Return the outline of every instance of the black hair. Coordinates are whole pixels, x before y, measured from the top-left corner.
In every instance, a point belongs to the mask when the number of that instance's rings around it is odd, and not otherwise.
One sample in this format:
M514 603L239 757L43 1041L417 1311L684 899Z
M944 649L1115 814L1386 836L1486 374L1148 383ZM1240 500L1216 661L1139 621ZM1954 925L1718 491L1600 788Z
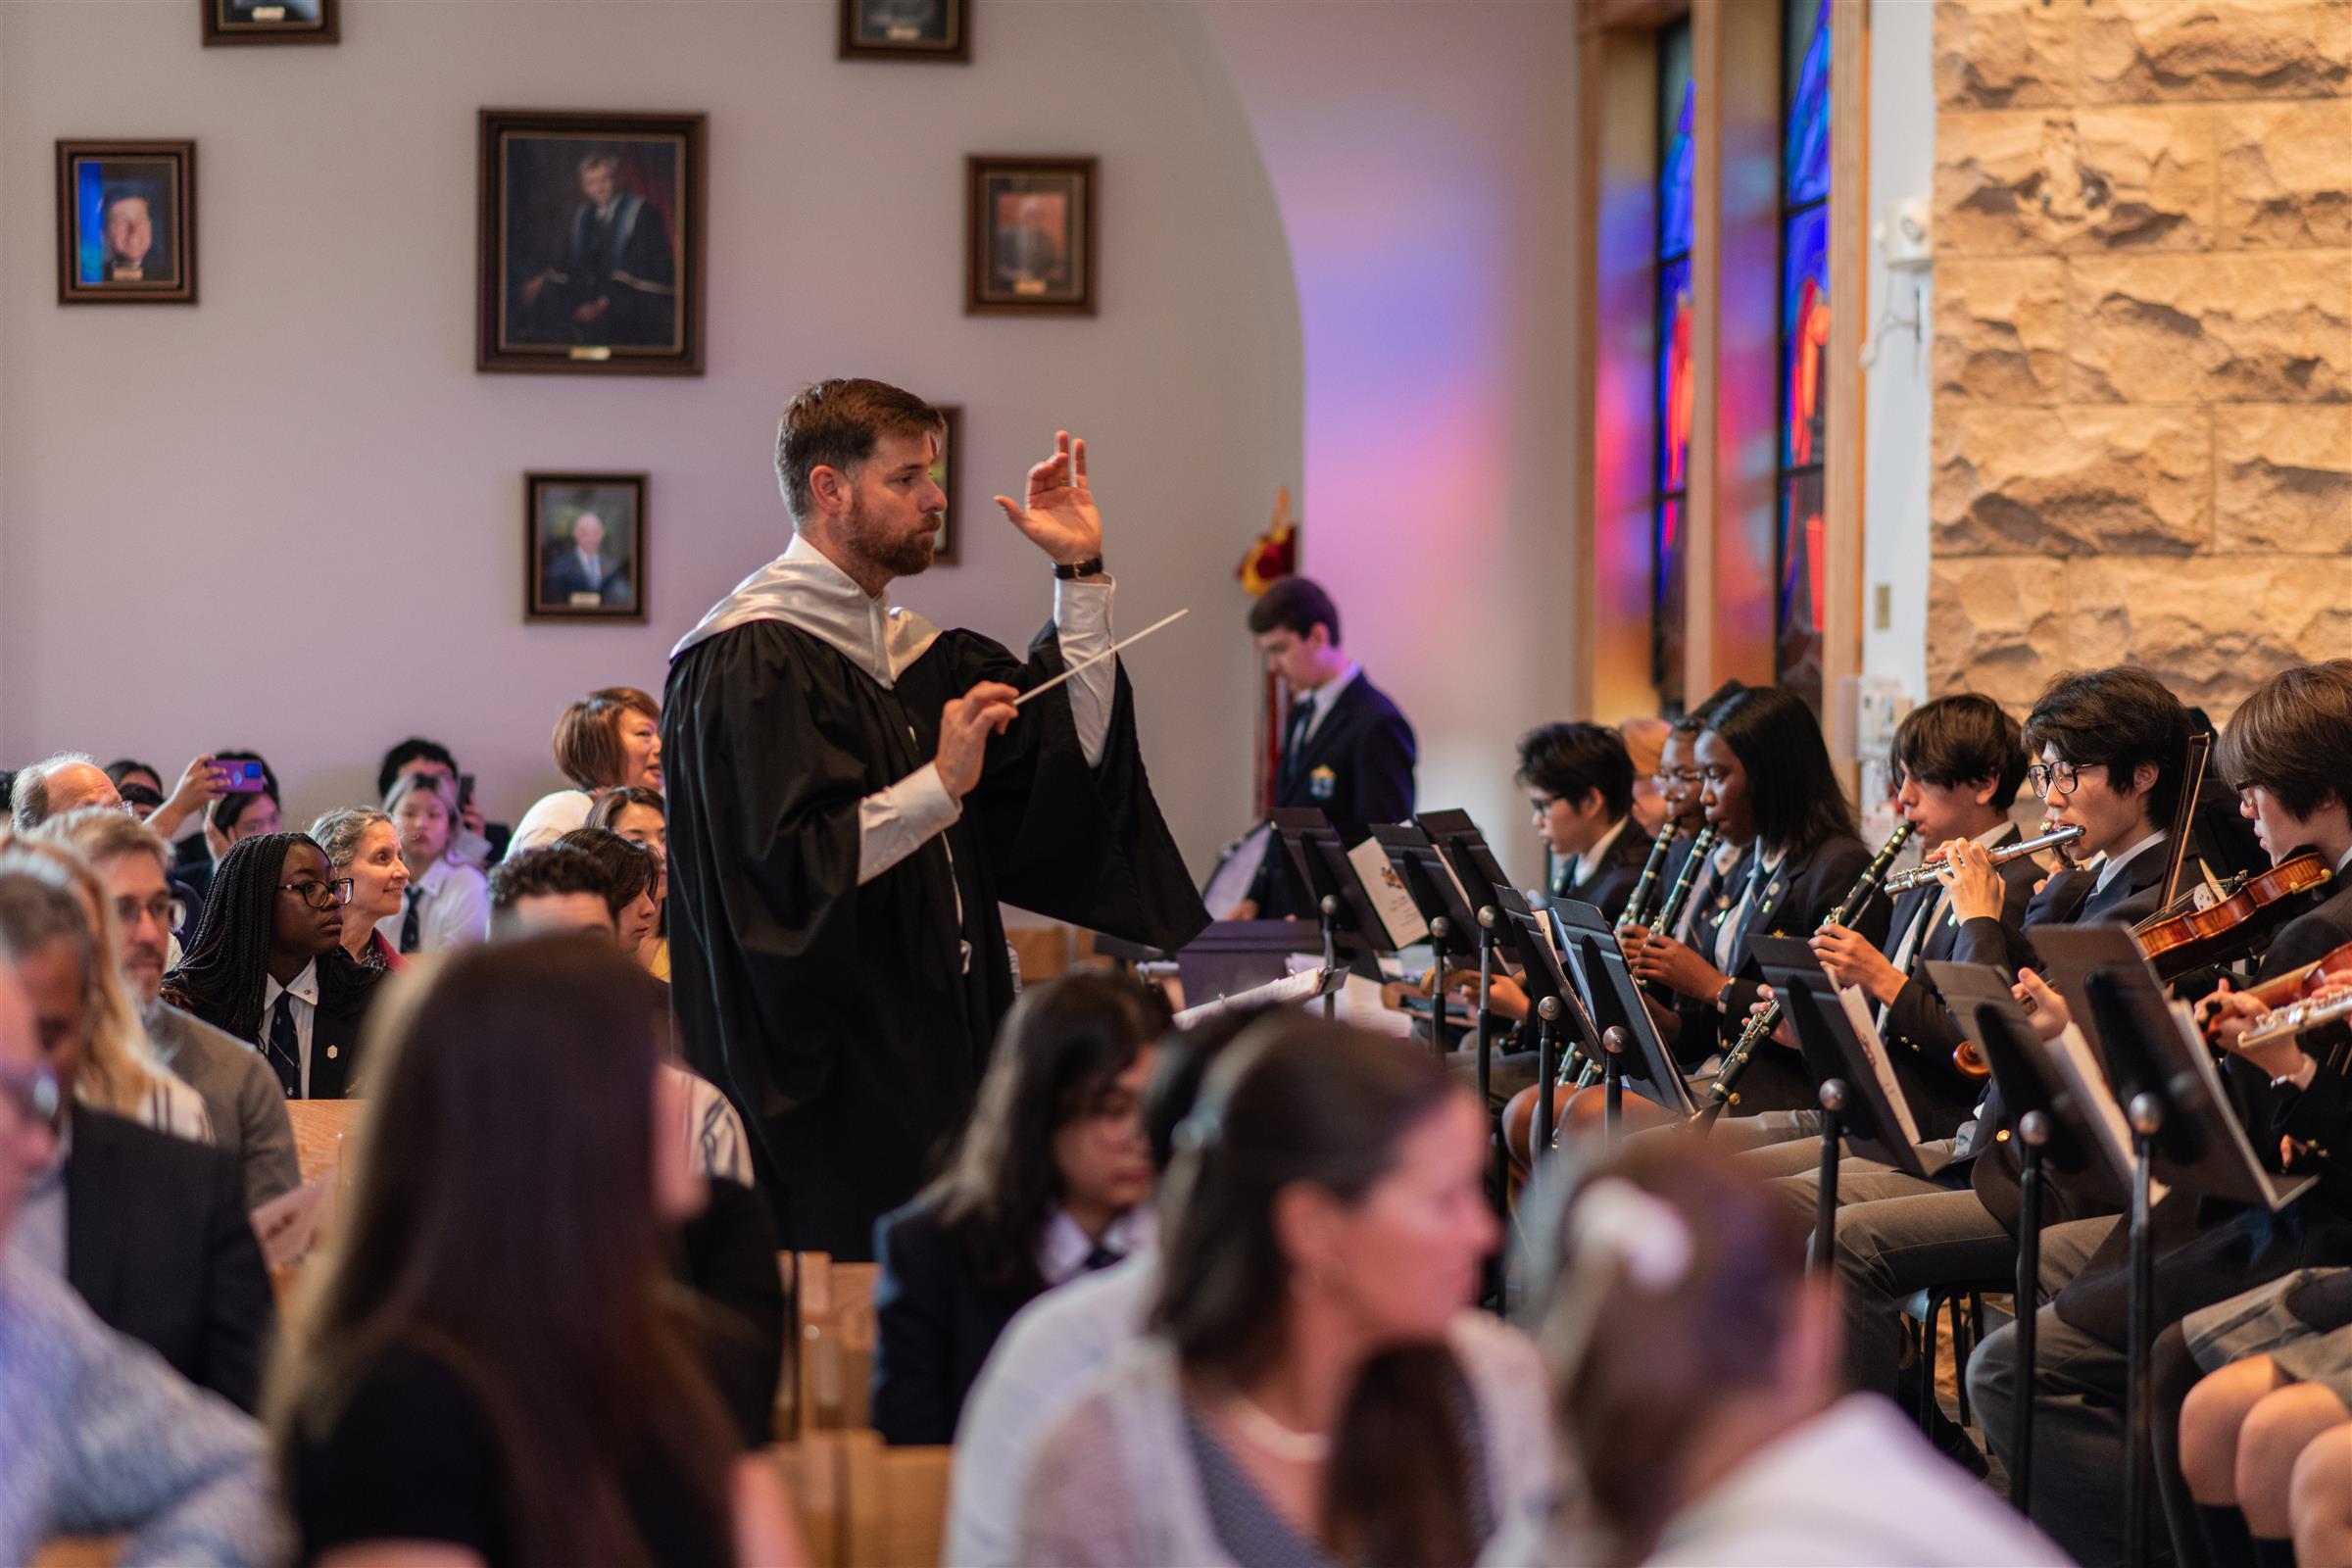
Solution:
M1227 1007L1185 1029L1164 1035L1145 1097L1144 1115L1155 1168L1164 1173L1175 1157L1177 1130L1196 1105L1202 1081L1229 1046L1255 1021L1276 1009L1268 1005Z
M2053 679L2037 699L2024 725L2025 746L2036 760L2046 747L2077 767L2105 766L2110 787L2120 794L2131 791L2139 765L2152 764L2157 772L2146 799L2150 821L2168 832L2178 804L2192 726L2188 712L2175 694L2143 669L2115 664L2094 670L2063 673Z
M1709 715L1732 697L1746 689L1743 683L1736 679L1730 679L1720 685L1696 706L1690 709L1671 723L1670 734L1679 734L1693 738L1709 727Z
M1988 778L1995 784L1990 808L2005 813L2012 808L2028 766L2021 727L1995 701L1981 694L1963 693L1936 699L1913 710L1897 727L1889 757L1896 769L1929 784L1945 788L1972 785Z
M220 861L179 964L164 978L164 1000L247 1043L259 1043L269 956L274 938L279 881L288 854L305 845L326 858L324 851L305 833L255 834L233 845ZM361 964L339 944L316 957L322 997L365 992L386 972Z
M1330 645L1339 646L1342 640L1339 612L1330 595L1320 585L1303 576L1292 575L1277 579L1251 604L1247 622L1253 637L1285 628L1303 640L1318 622L1326 627Z
M1622 819L1631 809L1635 768L1621 735L1614 729L1581 720L1544 725L1523 735L1518 743L1516 779L1522 784L1580 808L1588 794L1598 790L1610 820Z
M2286 669L2257 688L2234 711L2216 753L2218 770L2233 789L2264 788L2294 815L2309 818L2331 803L2352 805L2352 660L2334 659ZM2282 855L2291 846L2277 846Z
M1814 714L1802 699L1784 687L1743 687L1708 711L1704 729L1715 734L1738 758L1746 773L1748 802L1760 845L1801 858L1832 837L1854 835L1854 818Z
M432 762L448 768L454 780L459 770L455 757L443 744L421 737L411 737L390 748L382 757L376 782L376 796L379 800L389 793L393 783L408 764L417 760Z
M1053 1148L1056 1130L1096 1110L1113 1082L1170 1025L1169 1011L1159 992L1129 978L1082 971L1026 987L1006 1016L962 1139L948 1165L926 1191L945 1229L955 1237L982 1282L990 1289L1033 1293L1045 1286L1034 1259L1039 1236L1059 1189Z
M523 897L588 893L607 900L612 879L595 857L575 848L548 845L511 855L490 872L488 880L494 912L505 912Z
M564 832L551 848L581 854L594 862L604 878L603 897L616 918L623 909L654 887L659 877L652 851L605 827L585 827Z
M127 776L134 772L144 773L156 779L160 787L165 781L165 776L153 765L133 759L123 758L108 763L103 770L119 790Z
M231 792L214 801L208 810L211 824L224 832L231 828L250 807L257 794L266 797L282 808L279 780L268 762L256 751L230 749L218 751L212 754L217 761L256 761L262 768L264 784L260 792Z

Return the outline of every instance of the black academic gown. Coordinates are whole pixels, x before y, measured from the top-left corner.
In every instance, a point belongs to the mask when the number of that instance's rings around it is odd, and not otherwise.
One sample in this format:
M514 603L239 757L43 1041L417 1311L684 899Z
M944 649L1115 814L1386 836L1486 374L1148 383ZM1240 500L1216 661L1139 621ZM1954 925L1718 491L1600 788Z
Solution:
M1020 663L1004 647L970 631L946 630L886 688L822 639L778 619L758 619L709 637L675 658L664 702L663 752L668 787L672 997L689 1063L726 1092L744 1118L784 1247L868 1260L875 1219L913 1197L964 1121L1012 989L999 902L1159 948L1180 949L1208 919L1153 800L1139 753L1130 687L1121 669L1103 761L1090 769L1080 751L1064 689L1044 695L987 746L985 770L957 821L871 881L859 886L859 799L902 780L936 757L942 707L984 679L1030 688L1063 667L1051 625Z

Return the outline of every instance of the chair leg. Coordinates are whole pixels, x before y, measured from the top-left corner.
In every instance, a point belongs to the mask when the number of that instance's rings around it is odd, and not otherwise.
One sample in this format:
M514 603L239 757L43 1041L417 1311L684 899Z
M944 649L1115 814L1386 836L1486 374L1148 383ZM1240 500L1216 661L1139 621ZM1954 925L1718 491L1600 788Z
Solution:
M1966 1298L1966 1313L1962 1297L1955 1293L1951 1300L1953 1342L1956 1366L1958 1420L1964 1428L1972 1421L1965 1374L1967 1364L1981 1336L1981 1318L1976 1314L1981 1310L1976 1293L1970 1292Z
M1935 1295L1931 1294L1922 1325L1923 1341L1920 1396L1918 1418L1923 1432L1933 1433L1937 1405L1936 1389L1937 1354L1937 1319L1940 1303Z

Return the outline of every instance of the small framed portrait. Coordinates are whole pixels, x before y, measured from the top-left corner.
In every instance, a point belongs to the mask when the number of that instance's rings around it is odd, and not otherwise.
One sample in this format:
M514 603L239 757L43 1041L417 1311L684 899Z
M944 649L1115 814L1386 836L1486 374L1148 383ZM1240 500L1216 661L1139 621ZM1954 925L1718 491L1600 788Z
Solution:
M968 0L840 0L840 58L969 62L970 56L968 29Z
M339 0L196 0L203 12L203 43L207 46L219 45L334 43L339 39Z
M611 374L701 374L703 367L703 188L707 117L700 115L615 115L484 110L480 118L480 210L477 368L486 371Z
M646 475L642 473L531 472L525 475L526 620L595 620L643 623L646 619L645 522Z
M61 304L192 304L196 302L196 145L194 141L63 140L57 142L59 296Z
M946 507L935 539L933 565L953 565L959 563L959 509L956 479L960 430L961 408L957 406L932 405L943 416L945 422L930 475L947 496Z
M1095 315L1096 311L1098 180L1096 159L974 156L967 159L967 205L966 314Z

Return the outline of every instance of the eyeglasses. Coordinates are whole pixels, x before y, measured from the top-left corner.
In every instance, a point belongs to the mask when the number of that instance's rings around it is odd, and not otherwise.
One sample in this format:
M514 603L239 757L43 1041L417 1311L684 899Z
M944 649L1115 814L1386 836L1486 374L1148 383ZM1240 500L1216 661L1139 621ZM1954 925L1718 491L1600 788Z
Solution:
M2053 793L2061 797L2067 797L2075 793L2080 781L2080 768L2071 761L2061 760L2053 764L2037 762L2030 765L2027 771L2028 782L2035 794L2045 797Z
M28 1067L20 1068L0 1067L0 1096L23 1119L55 1125L61 1102L61 1086L54 1068L46 1062L37 1062Z
M116 902L118 920L126 928L135 924L142 914L150 916L168 931L176 929L181 922L181 912L178 901L168 895L158 895L143 902L131 897L119 898Z
M281 885L279 891L298 895L310 908L323 910L347 905L352 897L354 886L353 879L346 877L323 883L308 879L292 884Z
M1539 818L1545 816L1553 805L1557 804L1556 798L1545 795L1536 795L1530 797L1529 805L1534 815Z
M1701 782L1701 775L1696 769L1682 769L1673 771L1660 770L1649 775L1651 783L1661 791L1680 785L1694 786Z

